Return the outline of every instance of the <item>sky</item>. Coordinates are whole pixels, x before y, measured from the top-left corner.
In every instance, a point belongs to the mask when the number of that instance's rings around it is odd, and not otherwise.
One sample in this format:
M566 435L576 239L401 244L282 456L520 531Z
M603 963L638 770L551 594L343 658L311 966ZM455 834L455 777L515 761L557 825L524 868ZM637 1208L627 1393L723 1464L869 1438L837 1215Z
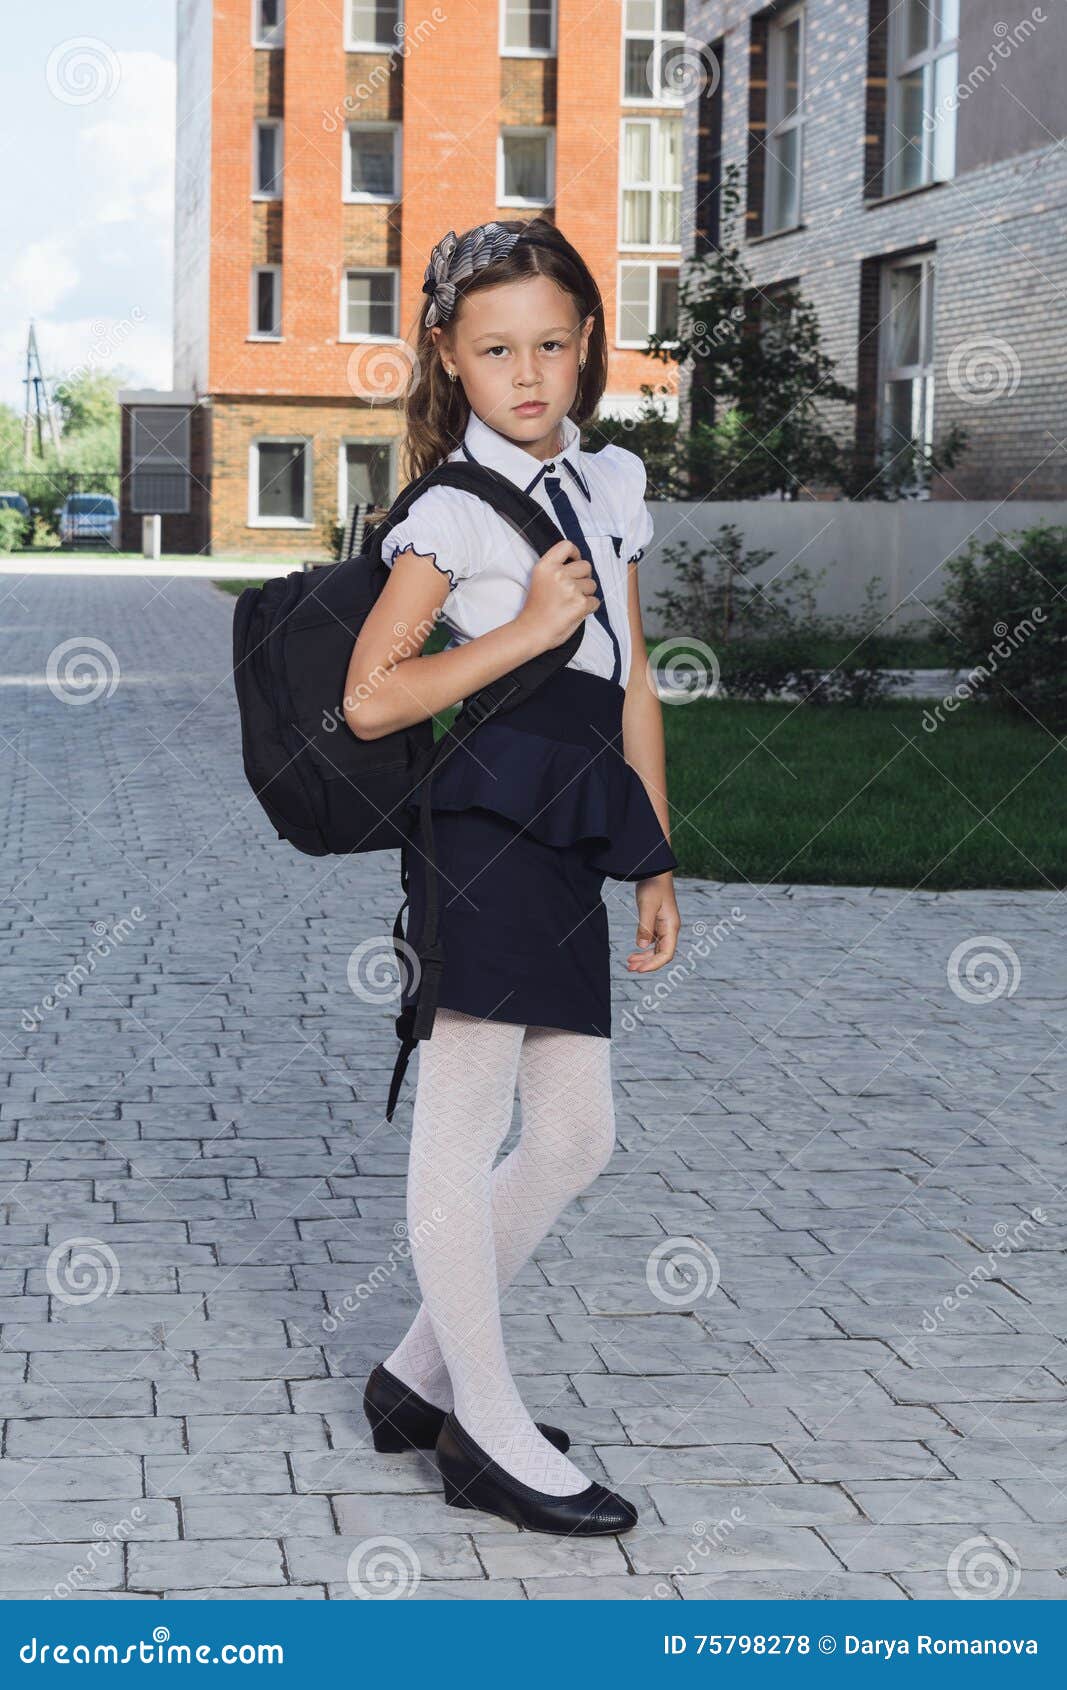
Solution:
M171 385L171 353L176 0L8 0L5 10L5 51L0 62L0 166L5 214L0 221L0 400L23 411L26 338L33 320L45 377L63 377L82 368L120 370L124 385L165 388Z

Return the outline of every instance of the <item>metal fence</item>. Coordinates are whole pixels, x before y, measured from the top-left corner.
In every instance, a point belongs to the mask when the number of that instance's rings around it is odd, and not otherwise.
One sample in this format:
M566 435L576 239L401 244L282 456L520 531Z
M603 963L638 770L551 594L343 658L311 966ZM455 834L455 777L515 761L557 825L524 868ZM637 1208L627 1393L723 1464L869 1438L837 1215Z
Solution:
M0 476L0 508L16 509L23 518L21 531L10 535L14 549L56 545L110 550L118 544L120 472L52 470L13 472Z

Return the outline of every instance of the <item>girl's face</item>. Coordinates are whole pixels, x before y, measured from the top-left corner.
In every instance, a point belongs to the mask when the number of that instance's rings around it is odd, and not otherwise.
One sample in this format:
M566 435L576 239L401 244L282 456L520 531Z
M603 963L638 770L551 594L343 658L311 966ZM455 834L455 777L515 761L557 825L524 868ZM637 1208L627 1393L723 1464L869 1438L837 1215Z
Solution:
M446 369L455 371L472 409L483 421L540 459L549 459L560 450L559 424L572 405L579 384L579 362L586 357L593 316L580 323L573 298L548 277L540 275L483 289L462 299L448 331L436 325L431 331Z

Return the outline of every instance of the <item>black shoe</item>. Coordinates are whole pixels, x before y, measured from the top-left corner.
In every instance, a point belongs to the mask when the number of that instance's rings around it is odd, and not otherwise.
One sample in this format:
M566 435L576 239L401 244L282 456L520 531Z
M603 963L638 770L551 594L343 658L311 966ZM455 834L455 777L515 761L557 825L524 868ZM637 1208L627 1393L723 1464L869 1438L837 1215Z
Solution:
M366 1383L363 1399L364 1409L371 1427L375 1451L393 1453L411 1450L434 1450L447 1411L429 1402L390 1372L382 1362L373 1368ZM570 1436L561 1428L538 1422L538 1429L562 1454L570 1448Z
M594 1481L583 1491L561 1496L536 1491L510 1474L482 1450L450 1410L445 1417L435 1451L444 1489L444 1499L449 1506L475 1508L505 1518L528 1530L571 1535L616 1534L630 1530L637 1523L638 1513L631 1503Z

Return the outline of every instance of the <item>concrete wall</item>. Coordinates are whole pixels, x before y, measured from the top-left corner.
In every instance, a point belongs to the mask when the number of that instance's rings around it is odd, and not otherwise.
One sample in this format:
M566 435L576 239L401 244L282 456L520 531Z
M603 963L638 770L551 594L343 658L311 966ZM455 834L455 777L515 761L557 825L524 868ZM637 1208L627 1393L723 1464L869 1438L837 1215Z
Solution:
M771 500L667 504L649 502L655 525L655 538L639 568L645 631L654 635L686 632L668 624L654 607L655 593L676 583L675 567L664 558L664 549L685 545L689 557L703 547L713 552L713 540L722 524L733 523L743 534L746 548L769 549L775 556L754 577L765 584L780 573L788 580L790 564L799 563L816 572L827 565L817 604L821 614L858 612L868 580L877 580L887 589L881 611L894 613L885 626L896 631L932 621L929 606L944 588L943 564L972 538L1015 532L1040 522L1067 526L1067 501L999 501L797 502ZM706 569L714 567L714 557L708 557Z

